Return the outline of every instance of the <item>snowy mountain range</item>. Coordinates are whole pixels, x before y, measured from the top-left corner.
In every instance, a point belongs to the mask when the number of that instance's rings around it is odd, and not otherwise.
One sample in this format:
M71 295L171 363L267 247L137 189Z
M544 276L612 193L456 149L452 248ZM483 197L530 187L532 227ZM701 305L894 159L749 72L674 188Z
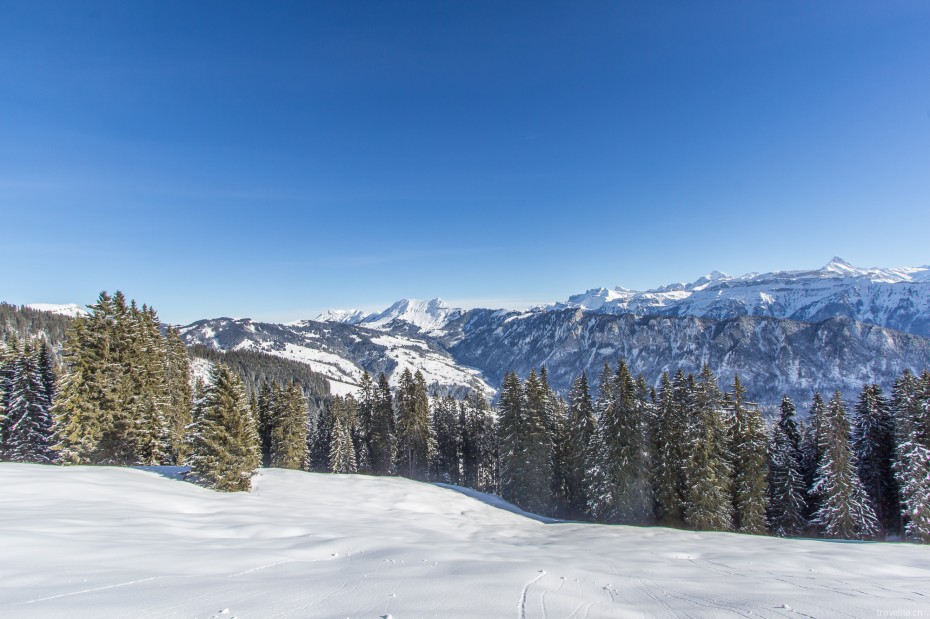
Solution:
M357 310L331 310L314 319L279 325L227 318L199 321L182 329L184 340L224 350L248 348L299 360L327 376L336 392L352 391L364 370L375 375L383 370L394 383L404 368L422 369L428 383L457 393L474 388L490 394L509 369L525 375L531 368L546 364L553 387L564 391L582 370L595 377L605 363L626 359L633 370L655 383L663 371L697 371L707 362L725 384L738 373L749 388L749 395L764 405L776 405L783 392L804 403L814 391L840 390L852 397L867 381L887 386L905 369L919 372L930 366L930 267L862 270L836 257L821 269L727 276L716 271L689 284L675 284L641 292L615 287L594 289L561 302L524 311L452 308L440 299L426 301L402 299L381 312L368 313Z

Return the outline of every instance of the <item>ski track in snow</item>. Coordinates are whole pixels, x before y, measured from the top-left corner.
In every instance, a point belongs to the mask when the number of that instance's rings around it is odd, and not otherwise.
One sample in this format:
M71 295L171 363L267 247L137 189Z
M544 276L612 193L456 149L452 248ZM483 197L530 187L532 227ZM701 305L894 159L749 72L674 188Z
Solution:
M522 588L520 598L518 605L518 614L517 612L518 619L526 619L526 603L528 591L531 586L543 578L546 574L546 570L539 570L540 573L534 578L527 582Z

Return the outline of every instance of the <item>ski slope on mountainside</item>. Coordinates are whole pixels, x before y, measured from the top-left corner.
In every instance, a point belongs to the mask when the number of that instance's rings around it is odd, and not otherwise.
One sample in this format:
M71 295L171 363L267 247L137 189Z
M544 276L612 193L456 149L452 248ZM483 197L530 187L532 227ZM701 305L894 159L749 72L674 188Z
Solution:
M643 528L550 522L502 509L507 505L475 493L393 478L325 475L279 470L263 470L249 494L219 494L150 471L105 467L53 467L0 463L0 584L0 616L7 618L133 618L480 617L549 618L642 617L873 617L894 612L927 612L930 605L930 548L903 544L835 543Z

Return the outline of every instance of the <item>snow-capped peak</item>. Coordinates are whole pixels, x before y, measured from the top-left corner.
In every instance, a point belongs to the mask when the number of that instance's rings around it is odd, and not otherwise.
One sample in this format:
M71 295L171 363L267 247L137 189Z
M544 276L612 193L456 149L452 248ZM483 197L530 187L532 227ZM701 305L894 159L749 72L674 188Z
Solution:
M424 331L434 331L442 328L452 314L458 315L462 311L452 308L440 298L435 298L427 301L415 299L401 299L382 312L365 318L362 322L365 326L376 327L384 326L395 320L406 322L415 326Z
M337 309L330 309L318 315L314 320L318 322L336 322L348 324L357 324L361 322L371 314L362 310L354 309L343 310Z
M88 312L85 307L77 304L61 304L33 303L26 306L35 310L44 311L64 316L74 317L87 314Z

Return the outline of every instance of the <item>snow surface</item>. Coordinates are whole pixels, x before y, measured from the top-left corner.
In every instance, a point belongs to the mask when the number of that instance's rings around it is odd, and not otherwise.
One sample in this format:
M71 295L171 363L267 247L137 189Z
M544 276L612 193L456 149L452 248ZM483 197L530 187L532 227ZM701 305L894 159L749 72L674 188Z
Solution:
M88 314L88 310L83 306L76 304L60 304L37 303L27 305L30 309L49 312L60 315L71 317Z
M465 617L567 618L624 617L841 617L916 616L930 611L930 548L902 544L838 543L629 527L554 522L527 517L491 496L394 478L312 474L272 469L261 472L251 493L219 494L178 480L178 468L139 470L110 467L57 467L3 463L0 467L0 616L7 618L148 618Z

